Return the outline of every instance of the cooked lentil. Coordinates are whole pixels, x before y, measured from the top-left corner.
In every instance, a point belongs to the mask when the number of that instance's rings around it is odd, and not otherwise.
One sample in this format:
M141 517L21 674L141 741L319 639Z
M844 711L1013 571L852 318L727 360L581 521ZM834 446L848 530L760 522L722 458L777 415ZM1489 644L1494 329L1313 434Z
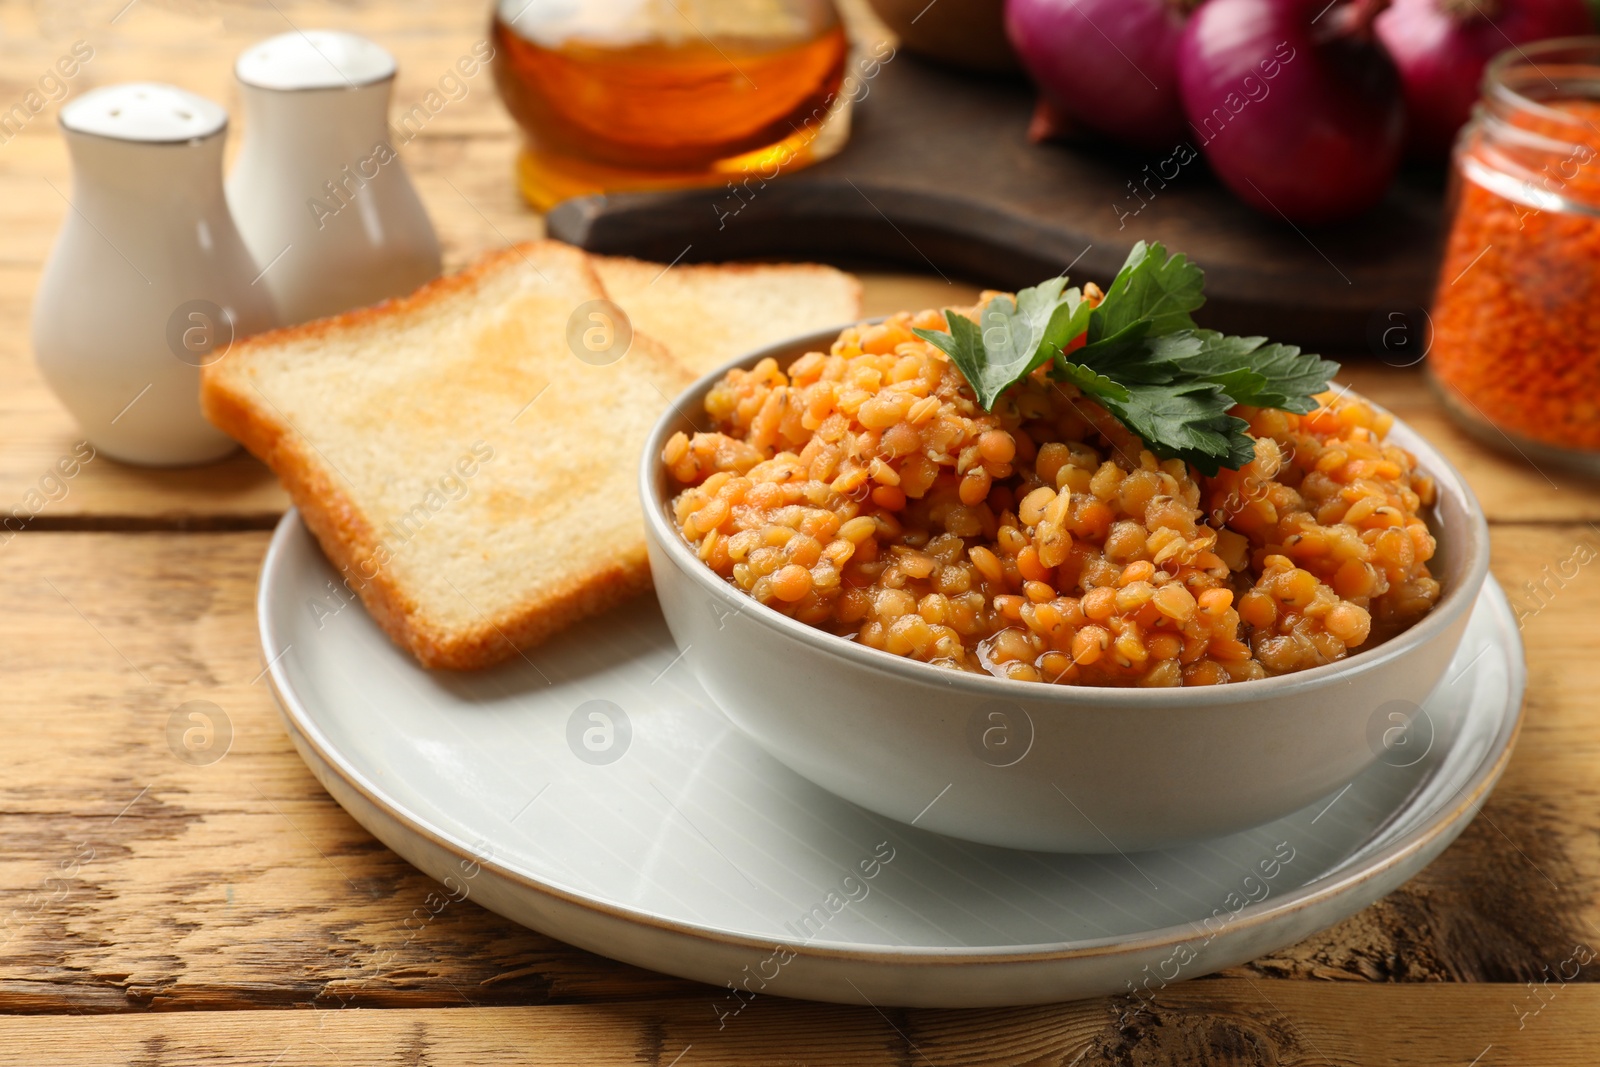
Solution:
M1393 418L1352 394L1325 394L1309 416L1238 407L1257 441L1256 459L1243 469L1200 478L1180 460L1160 460L1114 418L1075 389L1035 374L984 412L949 357L912 334L912 327L946 329L941 313L926 311L844 330L828 352L803 354L784 373L772 359L729 372L705 397L715 432L673 435L662 458L683 489L672 505L681 533L715 572L774 610L868 646L934 664L1015 679L1099 686L1178 686L1245 681L1333 662L1405 628L1428 611L1440 592L1427 567L1436 542L1418 512L1433 501L1434 484L1406 451L1383 440Z

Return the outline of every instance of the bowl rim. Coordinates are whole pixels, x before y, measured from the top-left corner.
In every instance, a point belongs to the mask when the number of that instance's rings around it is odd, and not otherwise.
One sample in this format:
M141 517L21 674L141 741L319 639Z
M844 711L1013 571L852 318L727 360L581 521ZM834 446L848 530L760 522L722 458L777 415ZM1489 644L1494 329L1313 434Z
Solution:
M1281 700L1286 708L1296 696L1384 668L1448 631L1453 623L1474 606L1489 570L1489 531L1480 503L1462 475L1423 437L1397 417L1391 432L1434 478L1441 501L1447 493L1458 500L1467 519L1461 544L1451 543L1450 552L1461 552L1460 579L1448 586L1430 612L1410 628L1380 644L1339 661L1288 674L1215 686L1150 688L1061 685L999 678L987 673L956 671L865 646L788 617L737 589L701 561L668 518L670 495L657 489L657 475L663 472L660 456L668 438L685 422L698 427L701 423L686 412L703 413L703 395L732 368L748 369L768 356L782 361L813 351L826 351L844 326L835 326L779 341L734 358L702 375L671 400L650 431L639 461L639 490L647 534L671 563L702 590L726 606L828 658L906 682L1014 702L1084 710L1095 706L1111 710L1179 710L1259 699ZM887 316L862 320L862 324L882 322Z

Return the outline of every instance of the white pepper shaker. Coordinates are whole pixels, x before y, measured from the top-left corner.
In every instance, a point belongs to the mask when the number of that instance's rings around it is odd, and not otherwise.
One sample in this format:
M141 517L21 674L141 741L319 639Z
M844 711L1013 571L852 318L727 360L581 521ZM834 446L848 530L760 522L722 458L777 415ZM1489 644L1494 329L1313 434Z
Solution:
M235 217L286 322L301 322L408 293L439 274L441 263L439 240L390 140L386 117L396 71L395 59L376 43L348 33L309 29L263 40L242 53L234 67L242 97L245 128L241 150L227 182L227 196Z
M225 355L234 338L277 325L270 294L254 281L258 270L229 215L222 185L222 154L228 115L218 104L167 84L127 83L86 92L62 108L59 119L72 161L72 205L46 264L33 307L32 335L36 361L45 379L97 450L122 461L153 466L209 462L233 451L236 443L206 422L199 405L199 366Z

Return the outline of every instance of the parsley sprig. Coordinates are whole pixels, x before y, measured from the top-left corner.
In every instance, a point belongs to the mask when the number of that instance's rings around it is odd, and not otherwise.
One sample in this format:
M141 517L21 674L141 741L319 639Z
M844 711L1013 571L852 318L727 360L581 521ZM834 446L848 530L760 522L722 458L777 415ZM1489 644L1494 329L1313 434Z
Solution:
M946 352L968 380L982 408L991 411L1002 394L1048 362L1050 378L1075 384L1140 437L1157 456L1183 459L1207 475L1244 466L1255 454L1245 421L1228 413L1236 403L1306 414L1315 409L1314 395L1325 390L1340 365L1288 345L1268 343L1265 338L1231 336L1197 328L1190 314L1203 303L1203 272L1182 254L1169 255L1162 244L1138 242L1099 304L1091 309L1078 288L1067 289L1064 276L987 302L976 321L946 310L949 333L917 329L916 334ZM1080 337L1082 345L1066 351Z

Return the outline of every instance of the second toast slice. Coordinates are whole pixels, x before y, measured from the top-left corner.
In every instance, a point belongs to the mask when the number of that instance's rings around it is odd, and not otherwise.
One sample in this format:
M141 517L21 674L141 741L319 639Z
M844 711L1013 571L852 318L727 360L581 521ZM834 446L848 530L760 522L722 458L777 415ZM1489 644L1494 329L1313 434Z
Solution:
M591 256L591 261L608 294L630 318L633 326L666 347L673 357L698 375L708 372L734 358L786 339L828 327L843 327L861 318L861 283L853 276L829 266L807 263L751 263L664 265L623 257Z

